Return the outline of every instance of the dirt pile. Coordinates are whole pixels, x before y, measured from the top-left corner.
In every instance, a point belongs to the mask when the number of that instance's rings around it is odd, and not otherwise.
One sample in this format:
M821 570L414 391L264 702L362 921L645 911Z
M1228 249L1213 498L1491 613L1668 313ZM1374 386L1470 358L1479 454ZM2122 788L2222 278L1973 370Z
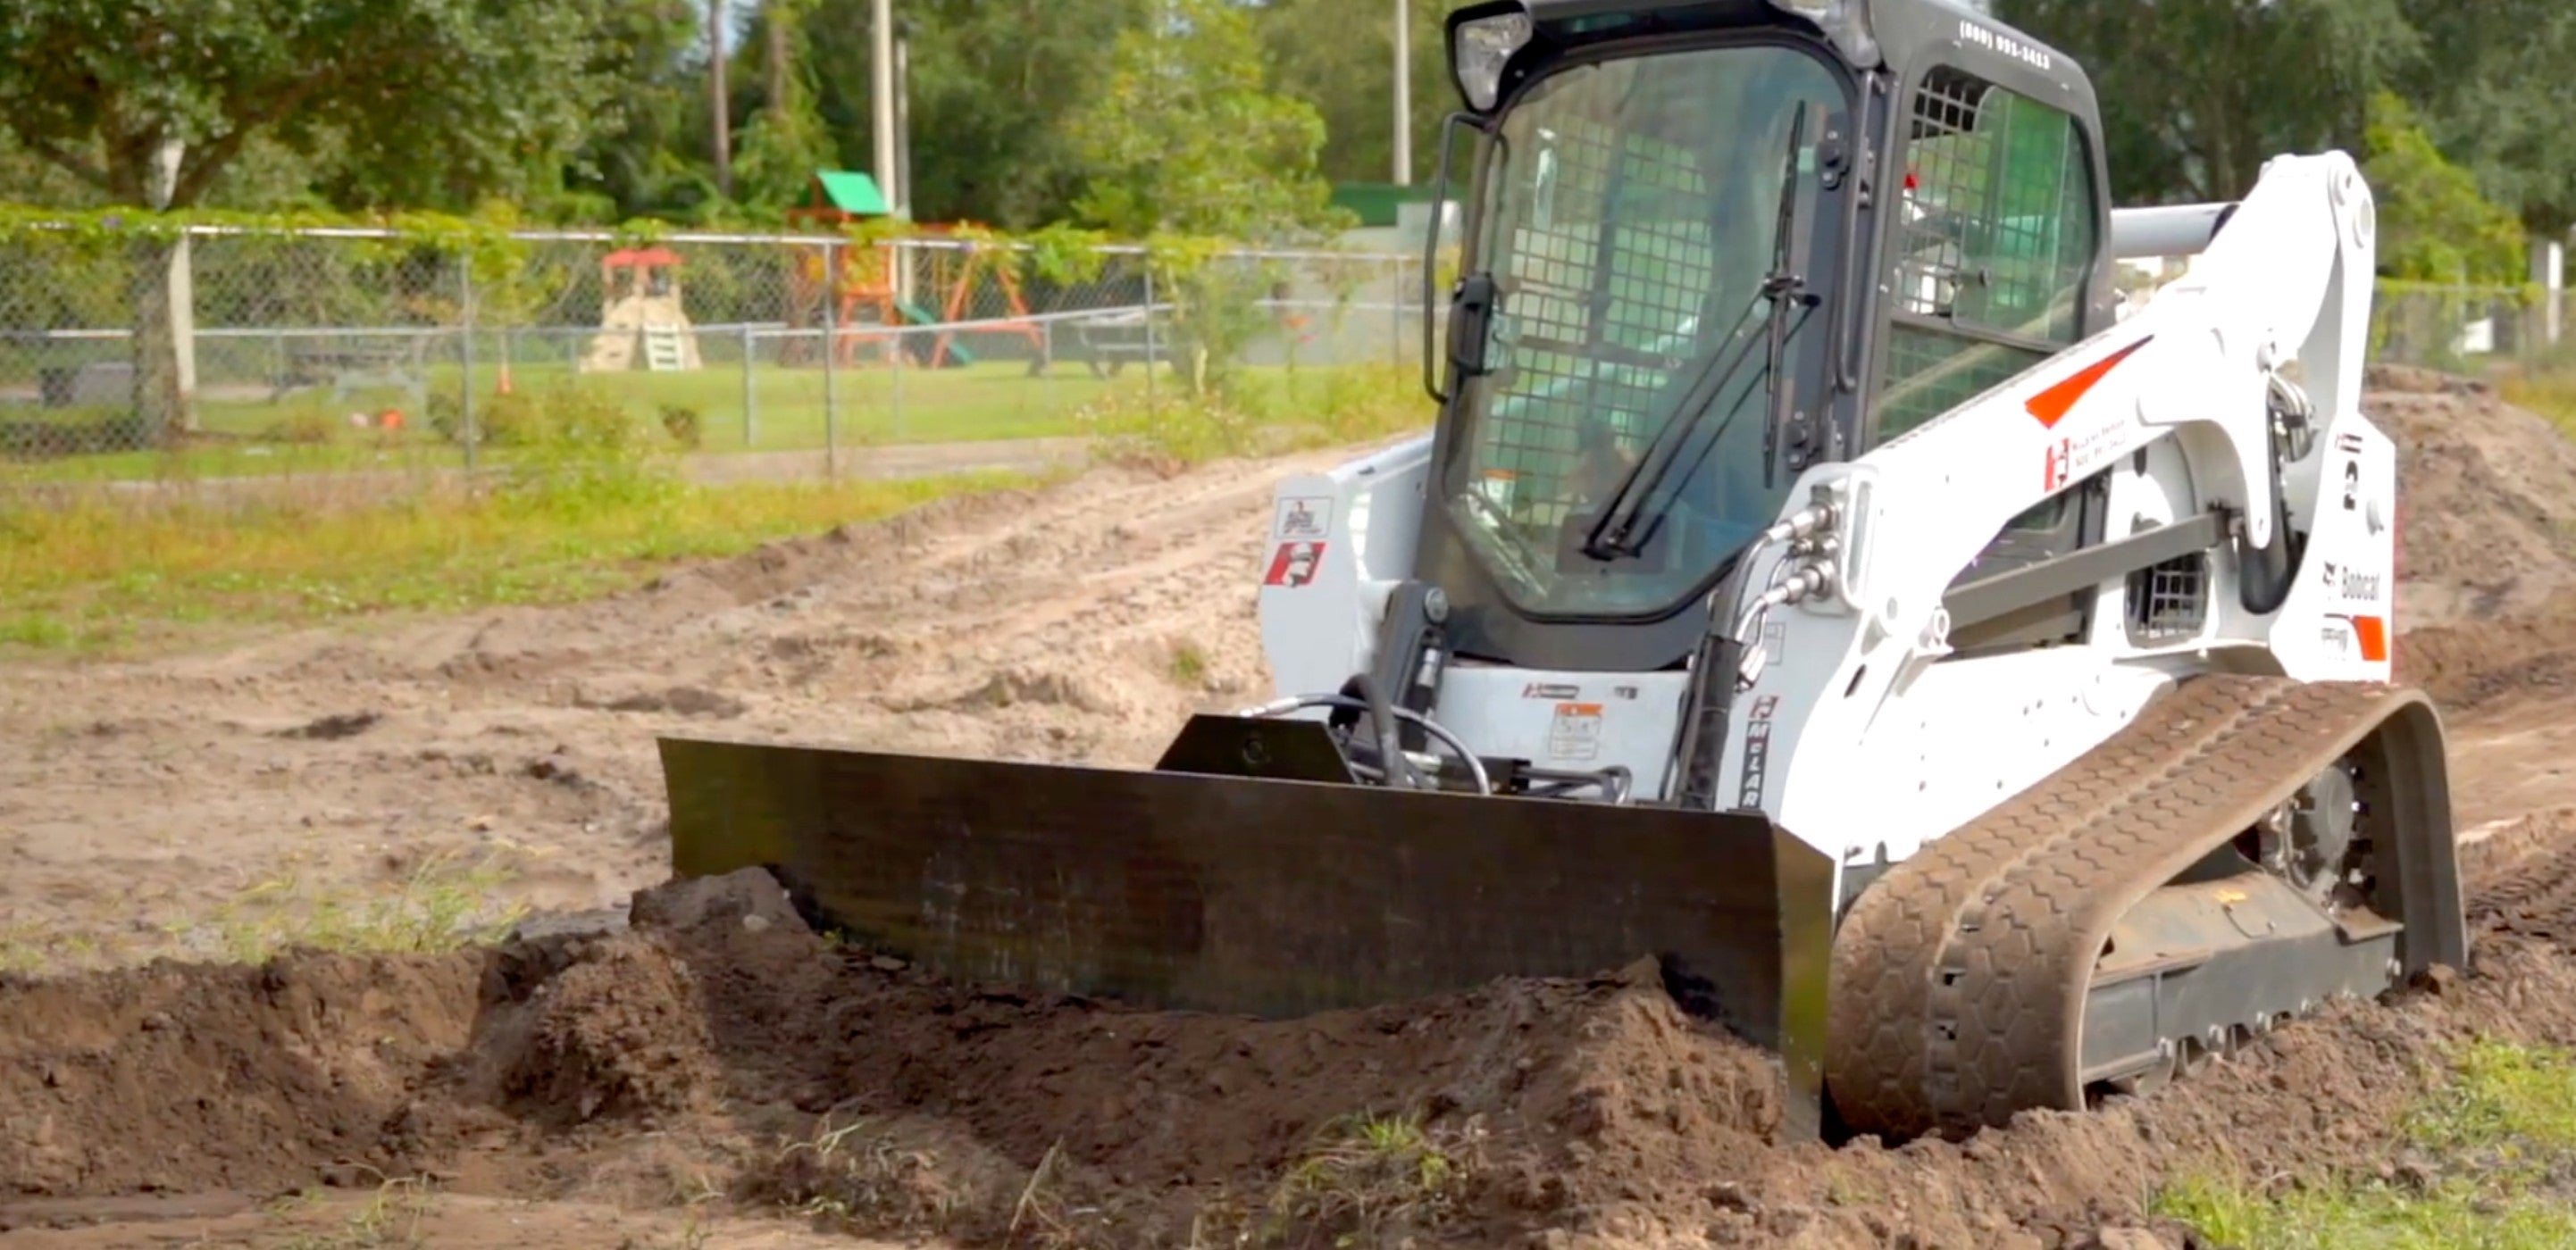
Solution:
M2362 410L2396 443L2399 461L2399 629L2525 613L2576 587L2576 446L2544 418L2505 403L2488 383L2418 369L2383 365L2368 369Z
M645 1140L684 1144L745 1208L799 1210L855 1232L934 1234L973 1243L1140 1246L1357 1233L1361 1244L1589 1245L2089 1246L2105 1227L2135 1226L2144 1184L2214 1154L2273 1171L2388 1164L2381 1133L2420 1086L2422 1061L2474 1028L2525 1038L2576 1032L2576 824L2538 819L2472 851L2481 974L2415 993L2390 1010L2339 1011L2295 1026L2189 1085L2080 1116L2036 1115L1963 1144L1781 1146L1777 1076L1761 1056L1679 1013L1647 965L1582 981L1505 982L1431 1002L1277 1022L1144 1012L956 987L805 931L764 873L666 887L637 896L627 930L557 935L475 955L367 959L290 957L267 969L174 966L55 982L0 980L0 1194L68 1198L223 1189L253 1194L428 1169L521 1197L561 1196L594 1184Z
M377 1153L404 1116L430 1065L467 1047L475 1035L478 959L467 956L399 960L294 954L263 967L164 964L53 983L0 978L0 1192L90 1195L162 1190L273 1189L309 1182L320 1170Z

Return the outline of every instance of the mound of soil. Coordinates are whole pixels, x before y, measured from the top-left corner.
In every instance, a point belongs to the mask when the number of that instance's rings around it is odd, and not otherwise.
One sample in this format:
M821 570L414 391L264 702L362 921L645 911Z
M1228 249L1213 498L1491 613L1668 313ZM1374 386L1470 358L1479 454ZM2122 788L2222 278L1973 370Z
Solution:
M295 955L260 969L177 965L51 982L0 980L0 1194L81 1199L222 1189L256 1194L433 1170L529 1198L563 1192L639 1136L698 1142L741 1205L817 1212L854 1232L936 1234L970 1243L1186 1245L1192 1237L1356 1234L1362 1244L1938 1246L2176 1245L2142 1228L2136 1205L2148 1180L2217 1156L2275 1172L2390 1164L2382 1134L2420 1087L2425 1059L2473 1029L2509 1037L2562 1036L2576 1026L2576 821L2534 820L2472 850L2479 975L2441 980L2388 1007L2339 1009L2297 1024L2187 1085L2083 1115L2036 1114L1962 1144L1782 1144L1778 1072L1764 1056L1680 1012L1648 962L1586 980L1505 981L1441 1000L1285 1021L1135 1011L955 986L806 931L764 872L664 886L634 898L629 928L528 939L475 955L357 959Z
M2576 446L2544 418L2505 403L2486 382L2399 366L2372 366L2367 372L2363 410L2396 444L2399 461L2399 629L2530 612L2576 586Z
M438 1060L466 1049L476 1034L478 958L467 956L397 960L292 954L261 967L162 964L52 983L0 977L0 1193L93 1194L219 1189L272 1190L309 1182L320 1168L376 1155Z

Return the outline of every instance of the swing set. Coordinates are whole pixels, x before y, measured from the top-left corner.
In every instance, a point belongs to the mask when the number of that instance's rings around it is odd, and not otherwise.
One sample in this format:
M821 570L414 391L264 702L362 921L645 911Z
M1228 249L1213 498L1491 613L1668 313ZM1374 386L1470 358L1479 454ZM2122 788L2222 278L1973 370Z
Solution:
M975 364L975 354L958 341L960 331L946 328L928 337L904 328L952 324L973 318L982 286L991 282L1001 291L1006 313L978 324L973 333L1019 336L1034 349L1028 373L1039 376L1050 363L1046 332L1031 316L1009 248L989 247L969 238L955 245L923 249L877 246L800 249L789 275L789 323L796 330L819 328L825 303L833 303L831 346L835 365L858 365L862 344L876 345L867 363L953 368ZM862 173L826 169L810 180L807 203L787 210L787 220L833 227L889 212L872 179ZM936 314L899 290L894 268L899 253L924 250L929 258L926 289L941 301ZM788 364L808 364L814 357L812 342L801 337L788 339L782 359ZM932 238L956 238L957 225L920 227L920 233ZM826 274L826 253L837 258L838 275Z

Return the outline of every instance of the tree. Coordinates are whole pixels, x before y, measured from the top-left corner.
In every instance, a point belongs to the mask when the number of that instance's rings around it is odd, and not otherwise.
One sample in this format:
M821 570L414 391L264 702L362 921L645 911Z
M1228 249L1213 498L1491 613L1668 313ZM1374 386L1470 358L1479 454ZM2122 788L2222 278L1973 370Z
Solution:
M687 219L718 198L710 161L697 137L704 133L700 109L707 107L701 54L706 45L695 0L617 0L594 35L591 67L606 86L607 101L568 160L562 177L568 198L560 217L594 223L644 217Z
M1077 152L1090 172L1076 211L1097 226L1129 236L1174 231L1258 241L1292 234L1328 221L1329 188L1316 165L1326 129L1312 105L1274 92L1266 80L1263 51L1246 12L1231 0L1163 0L1155 22L1121 32L1109 55L1109 73L1069 124Z
M2400 0L2160 0L2156 3L2103 3L2098 0L1995 0L1995 15L2068 52L2085 65L2100 98L2114 193L2125 203L2233 200L2251 188L2264 161L2279 153L2361 148L2370 99L2420 56L2424 42L2400 11Z
M2456 284L2512 283L2520 277L2522 233L2514 213L2484 198L2472 173L2448 160L2425 131L2413 109L2393 93L2382 93L2373 101L2364 173L2376 200L2378 270L2382 275L2399 279Z
M1068 217L1086 176L1065 123L1101 86L1104 54L1121 32L1142 24L1158 0L900 0L898 16L908 27L909 124L915 153L910 198L914 217L929 222L975 221L1017 230ZM804 28L816 77L816 108L845 168L873 170L869 0L817 0Z
M2409 16L2439 55L2420 60L2403 79L2429 136L2452 159L2472 170L2486 195L2509 208L2529 232L2540 237L2562 237L2576 221L2576 138L2565 122L2576 110L2576 80L2566 69L2576 58L2576 9L2562 0L2403 0Z
M1392 175L1392 36L1394 7L1386 0L1265 0L1255 14L1278 90L1313 105L1325 121L1327 138L1319 164L1334 181L1383 182ZM1443 117L1462 106L1448 75L1444 40L1446 15L1473 0L1410 0L1410 131L1412 139L1412 181L1427 182L1436 172L1439 155L1436 145Z
M71 174L115 203L153 209L197 206L254 143L266 141L304 157L329 153L336 196L372 205L456 203L560 176L560 156L578 140L605 93L589 56L606 0L62 0L11 0L0 12L0 122L20 148ZM185 418L170 323L170 247L153 245L136 255L136 399L148 429Z
M798 201L814 171L831 163L835 156L833 141L816 109L814 88L806 72L805 11L811 0L771 0L760 12L757 45L766 64L760 109L742 129L735 175L735 199L762 218L772 218Z

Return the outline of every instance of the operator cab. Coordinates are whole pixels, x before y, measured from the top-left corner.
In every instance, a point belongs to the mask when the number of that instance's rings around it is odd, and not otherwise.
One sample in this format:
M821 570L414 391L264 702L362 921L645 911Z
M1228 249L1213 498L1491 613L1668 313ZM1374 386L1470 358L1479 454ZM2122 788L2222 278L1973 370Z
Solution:
M1456 11L1448 21L1452 73L1465 104L1443 139L1474 133L1461 276L1451 294L1440 419L1416 577L1445 591L1454 655L1533 668L1639 672L1680 664L1706 631L1708 597L1741 549L1780 514L1798 474L1819 461L1849 458L1979 394L2110 323L2114 294L2099 255L2109 219L2093 92L2077 65L1953 0L1498 0ZM2100 508L2079 491L2062 494L2008 528L1978 573L2092 542ZM1442 183L1457 144L1443 142Z

